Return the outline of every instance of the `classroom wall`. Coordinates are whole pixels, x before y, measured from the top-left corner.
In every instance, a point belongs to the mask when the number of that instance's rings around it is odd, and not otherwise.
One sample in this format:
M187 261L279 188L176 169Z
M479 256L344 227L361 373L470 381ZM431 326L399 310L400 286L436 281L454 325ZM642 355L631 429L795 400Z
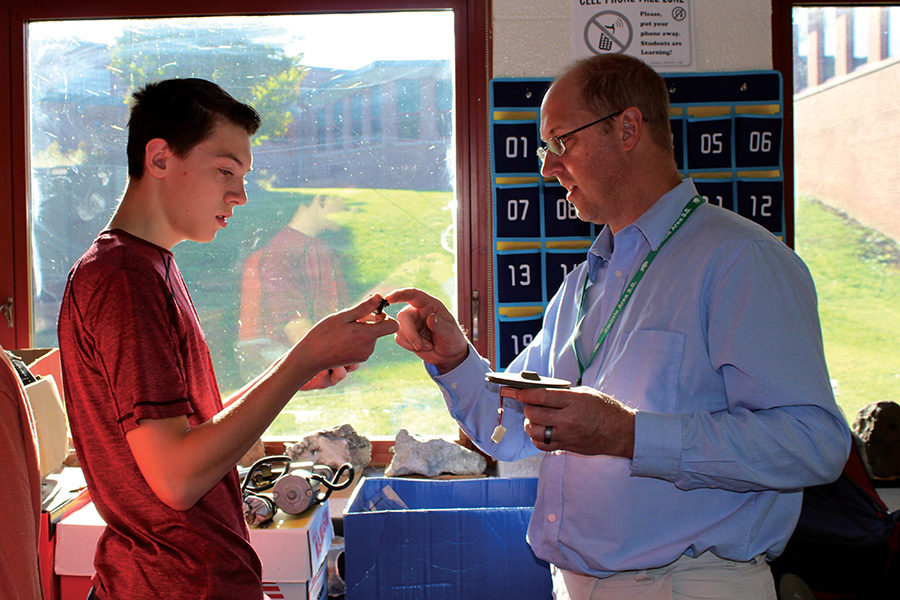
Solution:
M493 77L551 77L561 72L572 59L570 51L570 14L573 0L492 0L493 33ZM691 68L670 69L666 71L733 71L772 68L771 33L771 0L691 0L694 17L694 64Z

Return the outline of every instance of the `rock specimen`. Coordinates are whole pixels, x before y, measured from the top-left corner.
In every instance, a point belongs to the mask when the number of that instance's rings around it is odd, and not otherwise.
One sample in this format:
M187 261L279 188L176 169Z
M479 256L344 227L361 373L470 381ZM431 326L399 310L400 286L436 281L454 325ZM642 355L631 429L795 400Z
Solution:
M351 425L344 424L329 430L324 430L308 436L295 444L286 444L286 453L294 462L309 462L326 465L336 470L345 463L351 463L355 472L360 473L371 460L372 444L368 439L357 434Z
M433 477L443 474L464 475L482 475L486 467L486 461L484 457L453 442L438 438L426 439L408 433L405 429L401 429L395 438L394 456L385 470L385 476L422 475Z

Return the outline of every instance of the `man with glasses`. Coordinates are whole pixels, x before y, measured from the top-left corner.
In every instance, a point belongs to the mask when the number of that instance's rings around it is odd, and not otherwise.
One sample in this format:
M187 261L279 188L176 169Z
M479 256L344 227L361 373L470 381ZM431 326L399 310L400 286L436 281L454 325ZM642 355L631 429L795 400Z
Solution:
M537 556L551 563L556 599L776 598L768 562L783 550L801 510L801 488L837 479L849 453L850 433L834 399L826 367L813 283L806 267L790 249L763 228L727 210L705 203L690 179L682 179L677 171L669 122L668 92L662 78L638 59L614 53L580 61L552 84L541 107L542 175L558 179L582 220L605 225L582 263L568 275L547 308L542 329L506 371L530 371L574 384L570 389L516 388L502 388L484 380L490 365L477 354L447 309L429 294L413 289L392 291L385 299L410 304L400 312L397 342L421 357L445 396L452 415L481 449L500 460L511 461L544 451L538 494L527 537Z

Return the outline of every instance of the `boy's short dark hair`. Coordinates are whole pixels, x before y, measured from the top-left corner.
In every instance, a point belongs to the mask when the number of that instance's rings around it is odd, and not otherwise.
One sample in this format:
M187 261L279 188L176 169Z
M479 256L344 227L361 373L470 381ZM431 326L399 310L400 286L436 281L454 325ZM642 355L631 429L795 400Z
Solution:
M259 129L261 118L254 108L238 101L216 84L199 78L185 78L165 80L148 84L133 94L128 129L127 151L129 177L140 180L144 171L144 154L146 145L151 139L160 138L166 141L176 155L183 157L195 146L209 136L218 118L223 118L230 122L245 128L250 136Z

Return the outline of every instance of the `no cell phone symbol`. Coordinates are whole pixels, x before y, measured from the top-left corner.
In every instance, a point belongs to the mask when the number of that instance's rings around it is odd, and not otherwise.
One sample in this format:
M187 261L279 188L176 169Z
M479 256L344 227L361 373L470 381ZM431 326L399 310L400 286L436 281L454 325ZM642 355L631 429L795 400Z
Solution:
M595 54L622 53L630 46L633 38L633 28L628 19L620 13L613 11L601 11L587 21L584 31L584 41L588 49Z

